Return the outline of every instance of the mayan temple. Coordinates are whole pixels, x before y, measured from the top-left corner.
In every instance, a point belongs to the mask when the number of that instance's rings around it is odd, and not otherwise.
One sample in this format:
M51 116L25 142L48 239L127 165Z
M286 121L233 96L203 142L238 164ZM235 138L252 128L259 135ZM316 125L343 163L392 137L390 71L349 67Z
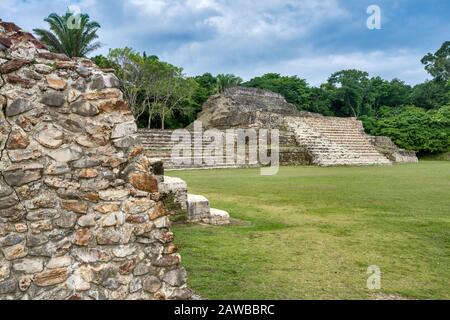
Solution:
M193 295L186 285L186 270L182 268L170 228L169 214L161 200L160 187L163 180L163 167L161 161L149 159L137 143L137 126L118 86L120 82L110 70L101 70L88 59L71 59L64 55L50 53L44 45L12 23L0 22L0 251L0 299L43 299L48 300L71 299L129 300L146 299L188 299Z
M327 117L317 114L298 111L294 105L290 104L280 95L269 91L251 88L234 87L226 90L223 94L213 96L207 101L198 117L205 129L218 129L225 130L231 128L276 129L280 130L280 162L284 165L344 166L351 165L361 166L370 165L389 165L393 163L417 162L416 153L400 149L387 137L372 137L366 134L361 122L354 118L345 118ZM172 130L139 130L139 136L148 154L154 157L159 157L165 160L167 168L179 169L184 167L172 164L170 151L175 143L171 140ZM206 168L211 167L205 164L199 165L192 165L188 168ZM235 168L240 166L234 164L219 167ZM196 146L194 141L192 145L192 155L194 155ZM202 141L204 147L211 141ZM258 165L258 163L248 163L247 165ZM188 129L193 130L192 124ZM193 157L193 163L197 160Z

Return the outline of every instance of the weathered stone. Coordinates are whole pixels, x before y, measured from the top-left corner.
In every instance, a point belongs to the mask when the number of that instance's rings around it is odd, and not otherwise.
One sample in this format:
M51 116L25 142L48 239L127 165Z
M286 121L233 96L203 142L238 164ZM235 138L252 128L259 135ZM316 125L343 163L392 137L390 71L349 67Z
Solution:
M56 90L65 90L67 87L67 81L55 76L47 76L46 79L48 87L49 87Z
M112 258L110 254L106 251L94 248L77 248L79 249L74 249L73 252L74 257L83 263L109 262Z
M117 112L131 112L128 110L130 110L128 105L125 101L119 100L110 100L100 103L98 106L99 111L104 113Z
M115 126L112 132L111 137L113 139L128 137L135 134L137 131L137 126L135 122L134 121L130 121L130 122L121 123Z
M33 105L32 104L29 100L23 99L17 99L12 102L6 109L6 116L9 117L17 116L18 115L24 113L33 109Z
M42 153L38 150L34 149L36 150L12 150L8 151L8 155L12 162L20 162L30 160L34 160L38 159L42 157Z
M118 231L113 228L102 228L97 231L97 237L96 235L97 243L100 245L111 245L120 244L121 242L122 236Z
M22 149L26 149L30 143L30 141L28 137L22 132L18 130L14 130L10 135L6 145L7 149L12 150Z
M40 131L36 134L35 138L39 143L45 147L53 149L55 149L59 147L63 144L64 137L64 133L52 125L47 125L49 126L46 126Z
M138 263L137 259L133 259L133 260L126 261L126 262L122 264L119 268L119 273L122 275L127 275L133 272L134 268L136 267Z
M56 61L55 64L55 68L58 69L74 69L76 65L75 66L75 62L71 61Z
M36 275L34 281L35 284L40 287L45 287L52 286L57 284L62 283L66 280L68 276L68 272L66 268L58 268L60 269L56 269L45 271Z
M0 295L13 293L16 291L17 285L17 281L13 278L0 282Z
M188 194L188 219L193 222L198 222L203 220L204 219L208 219L210 215L210 208L208 199L202 196L198 195L194 195Z
M53 230L52 220L39 220L41 221L31 222L30 224L30 228L33 233L38 233L45 232ZM55 202L57 201L51 200Z
M99 174L97 170L93 169L82 169L79 174L79 177L82 178L89 179L96 178Z
M149 199L145 198L140 198L142 199L130 199L124 202L123 206L124 210L127 214L132 214L132 215L149 211L149 210L155 206L155 202Z
M48 106L53 107L61 107L64 105L65 101L66 100L64 95L60 93L54 92L50 92L43 95L43 96L41 100L42 103Z
M153 262L152 265L156 267L171 267L177 265L181 262L179 256L175 255L167 255L169 256L164 256L159 259L158 260Z
M143 286L144 290L151 293L155 293L159 290L161 289L162 285L161 281L156 277L154 276L149 276L145 278L143 282Z
M55 177L53 178L46 178L44 181L44 182L48 187L57 189L61 188L74 189L78 189L80 188L80 184L78 182L72 181L67 180Z
M12 233L8 235L7 236L0 239L0 246L5 247L13 246L22 243L25 239L26 238L22 235L14 233Z
M13 193L13 189L1 180L0 181L0 198L8 196L12 194Z
M111 203L113 204L100 204L95 207L94 210L100 213L105 214L113 212L116 212L120 210L120 206L117 204Z
M15 224L15 227L16 232L21 233L26 233L28 230L28 228L26 224L22 223Z
M27 275L19 278L19 290L23 292L27 291L30 287L32 283L33 279L33 276Z
M44 52L39 52L39 57L48 60L55 60L66 61L70 61L70 59L67 55L58 53L55 53L46 51Z
M46 268L49 269L56 269L64 267L68 267L70 266L72 262L72 258L69 256L63 256L61 257L55 257L53 258L47 263Z
M128 175L128 177L129 183L139 190L151 193L158 192L158 182L156 178L152 175L148 173L140 172L134 172Z
M107 214L100 219L99 223L101 227L111 227L115 226L122 225L125 223L125 216L123 213L119 212L117 213L111 213Z
M23 88L30 89L33 87L34 83L34 81L12 74L6 77L6 81L10 84L15 85L19 85Z
M10 276L11 271L10 270L10 264L9 262L4 260L0 260L0 282L1 282L9 278Z
M5 74L11 73L18 70L24 66L30 63L29 61L22 59L13 59L1 65L0 66L0 73Z
M42 74L49 74L53 71L53 67L43 64L35 64L34 66L34 70L39 73Z
M40 210L33 210L28 212L27 216L27 220L32 221L36 221L48 219L52 219L56 217L58 215L58 211L53 209L42 209Z
M24 257L28 255L28 251L27 247L23 244L19 244L17 245L3 248L2 250L4 255L7 260L16 260Z
M120 83L112 71L100 70L89 58L69 58L65 56L47 52L44 45L13 24L0 22L0 44L9 50L0 52L0 67L18 71L0 77L0 135L1 160L0 189L0 295L7 299L57 300L62 299L155 299L180 296L170 284L162 282L163 276L180 264L173 241L158 185L162 178L155 176L155 161L147 159L142 146L134 147L137 142L137 128L132 113L118 88ZM147 278L147 292L143 282L148 275L156 278L153 284ZM24 67L17 63L19 57L30 67Z
M91 276L89 270L86 268L81 268L83 269L78 269L75 273L68 278L66 282L67 288L73 291L87 291L91 289L91 286L89 281Z
M99 192L100 199L104 201L122 201L126 199L129 196L130 192L129 190L105 190L107 191L103 191Z
M0 116L3 117L3 111L4 109L7 105L7 101L6 97L5 97L2 95L0 95ZM1 87L1 82L4 80L0 80L0 85Z
M90 84L90 89L93 90L102 90L108 88L118 88L120 85L120 83L116 76L112 74L98 74L94 76L93 75L91 86Z
M71 104L71 110L72 112L85 117L91 117L96 115L100 113L99 112L98 108L89 102L87 101L78 101Z
M170 228L171 224L169 218L167 217L162 217L160 218L153 221L153 222L156 228Z
M62 212L60 217L54 221L56 222L55 223L58 227L68 229L72 228L75 224L78 218L77 214L73 212Z
M187 280L187 274L185 269L183 268L178 268L180 269L173 270L166 273L163 277L163 281L175 287L179 287L185 284Z
M92 73L89 69L83 66L78 66L75 70L81 77L86 78L90 77Z
M142 280L138 278L136 278L132 280L130 284L130 293L132 294L141 291L143 287Z
M50 164L45 170L44 175L50 175L54 176L58 175L62 175L66 174L70 172L70 169L67 163L63 163L57 162Z
M64 148L50 151L48 154L51 158L58 162L66 163L75 161L80 159L83 155L83 151L78 147L66 147L68 148Z
M84 135L83 135L76 138L76 141L80 146L88 148L95 148L99 146L95 141L92 136Z
M118 139L115 139L113 142L114 146L120 149L126 149L134 147L138 144L138 140L136 136L133 135L133 136L126 137Z
M221 226L230 224L230 214L227 212L222 210L211 208L210 211L209 224L219 226Z
M16 196L14 195L10 195L10 196L2 198L0 198L0 210L7 209L13 207L19 203L19 202Z
M169 214L165 208L163 203L159 201L151 212L149 216L150 218L150 220L155 220L168 215Z
M13 264L13 269L18 272L22 272L27 274L31 274L38 273L42 271L43 271L43 262L41 259L37 259L33 258L34 259L25 259L18 261Z
M40 246L48 242L49 240L47 235L42 233L38 234L34 234L30 233L27 236L27 246L30 247L35 247Z
M88 209L88 208L87 204L82 202L76 201L62 201L61 203L61 207L66 210L69 211L81 214L86 214Z
M122 99L122 94L120 90L116 89L105 89L105 90L90 92L83 94L83 98L86 100L94 100L98 101L99 100L118 99Z
M4 172L3 175L7 183L11 186L15 187L19 187L32 182L39 180L42 176L42 175L41 171L10 171L8 172Z
M79 229L75 234L75 238L74 243L78 246L87 246L92 238L92 234L90 230L91 229Z
M82 227L95 227L96 225L96 216L92 214L88 215L86 215L79 218L78 221L78 225Z

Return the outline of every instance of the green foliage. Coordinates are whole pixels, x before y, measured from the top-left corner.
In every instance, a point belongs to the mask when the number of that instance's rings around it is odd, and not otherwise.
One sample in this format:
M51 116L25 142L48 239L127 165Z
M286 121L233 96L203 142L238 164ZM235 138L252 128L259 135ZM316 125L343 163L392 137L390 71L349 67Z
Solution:
M445 41L439 50L434 54L429 53L423 58L421 62L425 65L425 68L436 80L446 82L450 80L450 41Z
M139 53L130 48L123 48L110 50L107 58L103 57L97 57L93 59L98 62L103 66L112 67L116 69L116 74L120 79L123 92L133 112L139 126L150 128L157 126L163 130L168 126L172 128L184 127L186 122L189 123L194 120L195 110L195 101L193 101L193 96L197 89L198 85L194 79L186 77L183 73L183 69L162 61L157 57Z
M381 116L378 120L367 116L362 118L366 129L370 134L381 136L389 136L399 147L409 150L413 150L422 153L438 153L445 152L450 150L450 106L443 107L439 109L427 111L421 108L413 106L408 106L398 109L394 109L386 107L382 108L381 112Z
M220 74L216 77L216 81L215 92L218 93L222 93L227 89L233 87L238 86L242 83L242 79L232 74Z
M310 89L305 80L295 76L289 77L274 73L269 73L259 77L254 78L244 84L244 86L268 90L283 95L288 102L297 106L299 110L309 110Z
M118 65L114 63L106 57L102 55L98 55L91 58L91 59L96 65L103 69L115 69L116 71L120 68L119 67Z
M61 16L55 13L50 14L45 20L50 26L50 31L43 29L33 29L43 43L47 44L50 51L65 54L70 57L83 57L101 47L100 43L95 41L98 37L97 32L100 27L100 24L94 21L90 21L90 17L86 14L82 14L78 16L74 16L73 13L67 12L65 15ZM79 25L71 26L77 21L79 21Z
M434 81L426 81L425 83L416 85L413 90L411 97L411 102L415 105L427 109L435 109L445 105L450 104L450 86L442 81L432 80Z

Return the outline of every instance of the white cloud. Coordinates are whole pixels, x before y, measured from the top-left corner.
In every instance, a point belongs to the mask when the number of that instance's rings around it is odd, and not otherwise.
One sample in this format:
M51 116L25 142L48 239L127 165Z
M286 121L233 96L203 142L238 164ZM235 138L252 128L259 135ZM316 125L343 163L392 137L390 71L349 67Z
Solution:
M427 77L419 60L425 53L416 48L414 52L389 49L383 52L364 48L348 31L358 27L358 18L365 18L365 8L359 17L344 6L344 0L109 0L82 0L78 1L54 0L0 0L1 19L13 21L28 30L38 27L47 27L43 19L51 12L63 13L69 3L78 5L94 19L101 23L100 40L105 46L97 53L106 53L110 47L131 46L138 50L157 55L163 59L183 67L191 75L207 72L218 73L235 73L247 79L268 72L275 72L303 77L313 84L318 84L326 80L330 74L341 69L354 68L368 71L373 75L379 75L389 78L398 77L410 83L418 83ZM352 49L345 49L346 42L352 44ZM330 44L322 39L330 39L335 43Z

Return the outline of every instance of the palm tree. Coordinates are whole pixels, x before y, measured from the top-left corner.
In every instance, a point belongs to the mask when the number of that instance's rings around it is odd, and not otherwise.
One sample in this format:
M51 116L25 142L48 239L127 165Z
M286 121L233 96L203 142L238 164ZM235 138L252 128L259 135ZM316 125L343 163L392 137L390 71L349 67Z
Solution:
M224 75L225 74L219 74L216 78L216 89L215 89L217 93L222 93L227 89L231 87L239 86L243 81L241 78L236 76L232 74L228 74Z
M43 29L35 29L34 32L39 36L40 40L46 44L50 51L65 54L70 57L84 57L89 53L101 47L100 42L94 42L94 40L98 38L97 32L100 27L100 24L94 21L90 21L89 15L85 14L81 14L78 16L74 16L73 13L68 12L62 16L54 13L50 14L48 18L44 19L50 26L50 31ZM73 19L76 19L76 26L71 26Z

